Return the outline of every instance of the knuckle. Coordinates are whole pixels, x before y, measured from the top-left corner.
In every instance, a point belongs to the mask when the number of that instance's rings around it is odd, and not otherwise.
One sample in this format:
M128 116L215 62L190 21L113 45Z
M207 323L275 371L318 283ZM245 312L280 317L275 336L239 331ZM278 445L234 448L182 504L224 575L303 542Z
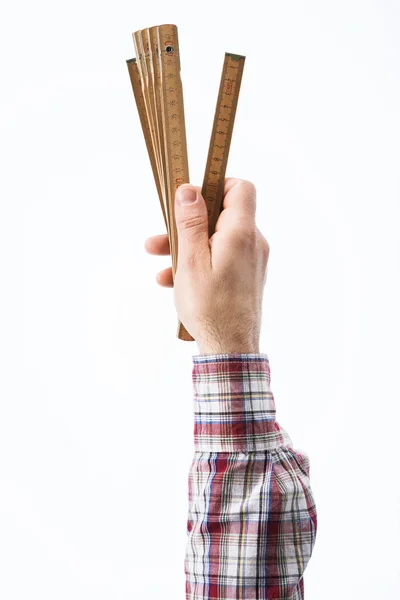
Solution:
M251 181L247 180L240 180L239 185L244 193L247 195L251 196L255 196L256 194L256 188L254 184Z
M242 204L245 211L251 214L255 213L256 201L256 189L255 185L251 182L247 180L240 180L239 184L239 190L241 194L242 200Z
M259 244L262 255L265 261L267 261L269 256L270 248L269 244L267 240L262 233L259 232Z
M203 215L194 215L187 217L180 221L180 225L183 230L194 230L205 227L204 226L205 222Z
M243 251L250 251L255 249L257 242L257 234L256 227L252 225L247 225L239 228L236 232L234 236L234 241L236 247Z
M256 195L256 189L255 185L251 182L247 180L241 180L241 184L243 188L243 191L246 191L246 194L253 197Z
M257 230L255 224L252 225L252 226L247 229L247 237L249 244L253 247L255 247L257 242Z

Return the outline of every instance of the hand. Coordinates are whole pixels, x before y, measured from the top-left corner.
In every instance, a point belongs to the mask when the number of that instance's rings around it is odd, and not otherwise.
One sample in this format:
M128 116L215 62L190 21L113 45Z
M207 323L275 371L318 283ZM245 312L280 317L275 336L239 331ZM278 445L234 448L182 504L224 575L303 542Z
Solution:
M208 221L206 205L199 188L188 184L183 184L178 188L175 201L175 212L178 234L178 251L177 270L173 282L171 266L157 274L157 282L164 287L174 287L175 304L180 321L196 341L201 354L234 353L258 353L261 324L262 300L266 278L269 249L268 243L255 225L256 193L254 185L247 181L230 178L225 181L223 209L217 221L215 233L208 239ZM146 239L145 248L150 254L166 255L170 253L168 235L164 234Z

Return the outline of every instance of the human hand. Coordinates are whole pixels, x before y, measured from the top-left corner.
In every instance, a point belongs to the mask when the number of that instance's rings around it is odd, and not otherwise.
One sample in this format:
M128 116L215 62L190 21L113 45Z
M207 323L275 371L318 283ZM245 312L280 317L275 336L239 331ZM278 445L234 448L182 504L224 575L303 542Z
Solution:
M175 213L178 236L178 251L177 268L174 282L171 266L157 274L157 282L164 287L174 287L175 303L179 319L196 341L201 354L234 353L258 353L261 324L262 300L266 278L269 249L268 242L255 225L256 192L253 184L247 181L230 178L225 181L223 209L218 219L215 232L209 240L207 209L199 188L188 184L183 184L178 188L175 201ZM146 240L145 247L150 254L161 255L170 255L168 236L164 234L151 237ZM188 202L190 195L194 196L194 202Z

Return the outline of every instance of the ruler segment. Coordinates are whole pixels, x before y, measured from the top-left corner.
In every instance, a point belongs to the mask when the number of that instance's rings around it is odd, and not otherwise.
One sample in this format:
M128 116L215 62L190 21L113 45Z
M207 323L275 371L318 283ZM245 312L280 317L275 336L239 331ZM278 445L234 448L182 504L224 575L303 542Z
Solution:
M146 110L150 127L151 141L153 146L161 189L164 194L164 188L161 176L160 161L159 150L156 137L155 117L154 112L153 100L149 84L150 80L146 58L143 36L143 32L141 30L134 32L133 36L137 60L141 81ZM165 198L163 193L164 201L165 203Z
M177 236L174 203L176 191L181 184L189 182L189 173L187 152L183 97L180 69L179 47L177 27L173 25L162 25L157 28L160 65L161 99L166 166L167 186L167 199L171 223L172 241L171 248L173 276L175 275L177 266Z
M163 124L162 118L161 95L161 86L160 65L158 43L157 27L152 27L147 30L148 34L150 62L153 81L154 103L156 119L157 133L157 141L159 148L160 164L163 183L163 196L165 205L167 204L166 187L166 167L165 150ZM169 220L169 216L167 207L165 206L165 211ZM170 231L170 223L168 222L167 230Z
M172 262L172 272L174 278L177 269L178 241L175 218L175 194L178 187L184 183L189 183L189 174L182 84L180 73L180 63L178 34L176 25L162 25L157 28L159 54L160 62L160 84L165 154L165 161L167 185L167 202L169 210L171 232L170 243ZM194 339L179 321L177 333L177 338L189 341Z
M138 66L135 58L127 60L127 65L133 92L143 133L148 154L155 182L166 227L168 232L168 222L164 202L160 179L159 178L154 149L152 142L149 123L142 88Z
M245 59L243 56L226 52L224 60L210 143L202 189L202 193L207 206L209 226L209 238L214 233L217 220L222 208L222 203L226 170L232 136Z
M146 82L150 106L152 114L154 130L154 141L156 149L156 155L158 160L159 176L163 193L164 202L165 202L166 194L164 172L161 154L161 147L160 134L159 130L161 126L161 116L157 111L156 94L155 90L154 69L151 53L151 39L149 29L145 29L141 31L142 48L144 60L146 67Z

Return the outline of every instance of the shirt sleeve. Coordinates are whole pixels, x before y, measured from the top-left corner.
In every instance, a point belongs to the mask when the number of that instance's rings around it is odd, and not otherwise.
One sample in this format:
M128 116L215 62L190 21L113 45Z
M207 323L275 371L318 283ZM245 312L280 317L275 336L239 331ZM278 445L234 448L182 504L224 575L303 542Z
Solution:
M309 457L305 452L294 449L289 434L277 423L274 399L270 386L270 371L268 357L264 354L193 355L194 421L194 454L188 476L188 501L187 539L184 564L187 600L235 600L239 599L272 600L304 600L304 584L303 575L312 553L317 532L317 514L309 477Z

